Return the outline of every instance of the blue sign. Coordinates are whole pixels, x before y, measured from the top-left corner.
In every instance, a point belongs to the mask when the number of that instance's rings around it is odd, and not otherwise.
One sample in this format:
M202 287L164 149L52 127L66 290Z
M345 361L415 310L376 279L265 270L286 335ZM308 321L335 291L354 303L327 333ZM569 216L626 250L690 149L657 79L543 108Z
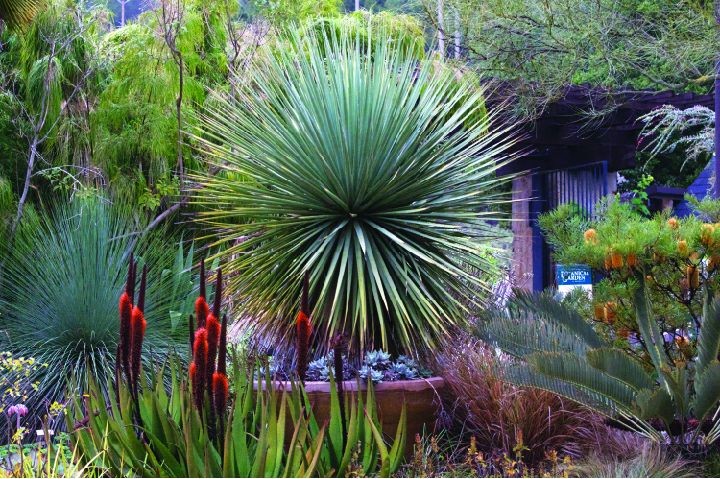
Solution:
M590 268L586 265L556 265L556 280L558 287L565 286L577 287L590 286L592 285L592 277Z

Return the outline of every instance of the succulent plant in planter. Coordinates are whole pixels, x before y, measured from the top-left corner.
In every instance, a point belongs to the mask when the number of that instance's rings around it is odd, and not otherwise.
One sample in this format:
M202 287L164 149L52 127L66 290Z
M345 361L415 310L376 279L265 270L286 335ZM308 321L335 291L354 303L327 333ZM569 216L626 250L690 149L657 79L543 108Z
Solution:
M498 126L494 113L486 110L482 91L435 60L419 60L382 32L367 29L360 43L351 32L341 28L336 33L294 32L282 46L267 45L263 68L252 69L234 97L219 95L201 121L200 141L210 155L209 161L220 174L198 173L194 178L200 186L193 201L202 209L197 221L214 229L225 249L230 291L238 293L260 328L289 344L295 335L299 280L309 273L315 346L327 350L336 334L347 334L349 350L356 353L372 348L411 353L433 346L447 330L466 321L468 304L480 303L487 290L482 274L493 267L484 252L496 236L485 220L502 218L497 203L509 199L501 187L508 180L497 171L512 159L513 136L509 126Z

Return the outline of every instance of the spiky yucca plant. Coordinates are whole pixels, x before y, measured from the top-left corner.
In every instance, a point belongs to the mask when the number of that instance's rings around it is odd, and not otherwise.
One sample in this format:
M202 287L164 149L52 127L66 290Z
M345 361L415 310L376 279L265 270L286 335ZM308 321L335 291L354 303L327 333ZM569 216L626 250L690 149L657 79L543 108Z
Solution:
M0 317L0 330L7 332L10 350L18 356L34 357L39 364L48 363L30 380L37 383L37 389L25 403L36 418L43 417L52 401L64 401L68 377L83 379L92 376L104 387L106 377L114 377L115 357L119 336L117 324L118 310L118 293L124 290L126 265L134 244L139 254L138 287L143 266L148 268L147 306L144 310L144 317L152 326L145 339L144 355L148 358L151 354L161 358L174 347L186 344L187 333L183 330L173 332L170 311L192 288L189 273L180 271L174 264L174 253L158 235L136 240L137 231L142 229L142 223L136 223L127 207L110 205L97 198L74 200L43 216L34 224L29 220L18 229L13 246L6 261L0 301L5 314ZM81 392L87 385L78 383Z
M29 24L41 8L46 4L45 0L0 0L0 19L11 26L23 26Z
M202 185L193 200L204 209L198 221L216 229L225 244L230 289L243 295L248 312L265 328L291 336L303 273L310 274L310 300L318 344L326 346L335 334L348 333L354 350L376 347L416 350L433 344L449 326L464 322L465 306L485 287L481 275L491 267L479 250L494 238L484 221L498 217L498 202L506 198L497 188L505 181L496 170L511 160L509 126L494 127L495 113L486 113L482 90L457 79L443 64L409 57L412 50L380 32L370 30L360 39L341 27L325 35L317 32L291 33L286 43L266 47L264 67L249 70L250 80L239 86L238 97L219 96L201 122L202 139L214 169L221 174L199 173L195 179Z

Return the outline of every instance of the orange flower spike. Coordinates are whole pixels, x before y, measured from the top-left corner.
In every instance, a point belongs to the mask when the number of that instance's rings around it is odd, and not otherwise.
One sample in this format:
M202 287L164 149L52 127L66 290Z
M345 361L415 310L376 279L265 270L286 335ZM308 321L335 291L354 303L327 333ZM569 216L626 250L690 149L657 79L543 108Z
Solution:
M196 367L195 372L193 386L193 394L196 406L200 410L202 410L204 399L207 380L205 374L207 370L208 354L208 337L207 330L201 326L196 332L193 347L193 361Z
M605 314L606 320L608 324L612 324L615 322L617 315L617 303L611 301L606 303L605 308Z
M212 386L212 378L216 368L216 360L221 330L221 326L214 314L210 313L206 322L206 326L208 341L208 356L206 368L206 378L208 391Z
M195 364L193 360L189 366L189 375L190 383L194 385L196 381L197 369Z
M597 244L598 240L597 236L597 232L595 229L591 228L584 232L584 237L585 243L590 244Z
M594 306L594 315L597 320L604 321L605 319L605 306L599 303L595 303Z
M198 327L205 327L207 318L209 313L209 307L205 298L199 295L195 302L195 311L197 319L197 323Z
M213 404L215 412L218 417L223 417L226 411L229 395L229 384L227 376L225 374L218 372L214 372L212 378L212 386Z
M206 323L207 317L209 313L209 307L206 298L205 269L204 258L200 263L200 278L199 295L195 302L195 310L198 328L204 328Z
M142 360L142 348L147 324L143 314L139 307L135 306L132 311L131 328L132 335L131 344L131 358L130 362L132 372L131 376L133 391L137 392L137 386L139 379Z
M131 372L130 367L130 351L132 338L131 327L131 321L133 305L127 292L123 292L120 297L119 304L120 325L119 346L119 362L124 370L129 381Z
M700 239L702 244L707 247L711 247L714 242L713 234L715 230L715 228L712 224L706 223L701 226L700 235Z
M617 251L613 251L611 254L611 265L613 269L618 269L622 268L624 263L623 260L622 255Z
M634 268L637 264L637 257L635 253L629 253L626 258L626 263L630 268Z
M677 247L678 253L684 256L688 256L688 245L686 240L681 240L677 241Z
M296 351L297 355L297 370L300 380L304 381L307 369L310 338L312 332L312 328L309 316L309 273L306 272L303 280L301 294L301 309L296 319L297 337Z
M612 262L611 255L609 254L607 254L604 259L604 269L610 271L608 270L612 269Z
M667 220L667 225L672 229L677 229L679 225L679 223L677 219L673 217L672 217Z
M297 329L297 368L298 374L301 380L304 380L307 368L308 358L309 342L312 331L312 326L309 318L302 310L298 314L296 323Z

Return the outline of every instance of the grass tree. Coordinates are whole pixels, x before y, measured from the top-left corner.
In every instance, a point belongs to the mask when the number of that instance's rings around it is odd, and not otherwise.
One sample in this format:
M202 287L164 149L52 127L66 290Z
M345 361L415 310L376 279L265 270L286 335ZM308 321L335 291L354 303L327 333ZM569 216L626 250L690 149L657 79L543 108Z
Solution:
M202 210L197 221L215 229L226 249L229 287L243 297L245 307L264 330L289 336L300 296L299 286L306 271L310 276L312 316L319 344L339 333L350 334L353 348L392 347L414 351L432 345L448 328L466 321L466 304L482 300L483 273L492 267L481 251L494 239L485 221L499 217L498 203L507 198L500 188L506 180L497 171L512 159L510 126L496 126L496 113L486 111L482 90L461 80L442 64L413 57L413 49L379 31L356 33L345 27L336 31L293 33L283 43L266 46L264 67L249 71L250 80L240 87L236 97L218 95L208 113L201 118L202 140L216 174L199 174L194 178L201 186L193 200Z
M0 329L7 334L9 350L18 357L34 357L37 364L45 364L26 379L36 387L25 401L32 415L29 424L44 416L53 401L63 402L66 396L66 378L77 378L80 393L85 390L84 378L95 377L100 387L106 386L106 379L114 377L115 355L118 340L117 298L125 282L125 264L134 247L141 267L148 265L151 284L148 293L146 319L154 325L147 338L146 359L151 356L162 357L170 350L186 343L187 332L175 330L173 325L184 324L181 319L173 319L173 312L193 287L182 254L176 258L158 233L138 240L137 233L144 225L136 223L128 207L106 205L99 198L84 199L79 198L58 207L50 214L41 216L29 212L17 229L13 247L7 256L0 300L4 313L0 318Z

